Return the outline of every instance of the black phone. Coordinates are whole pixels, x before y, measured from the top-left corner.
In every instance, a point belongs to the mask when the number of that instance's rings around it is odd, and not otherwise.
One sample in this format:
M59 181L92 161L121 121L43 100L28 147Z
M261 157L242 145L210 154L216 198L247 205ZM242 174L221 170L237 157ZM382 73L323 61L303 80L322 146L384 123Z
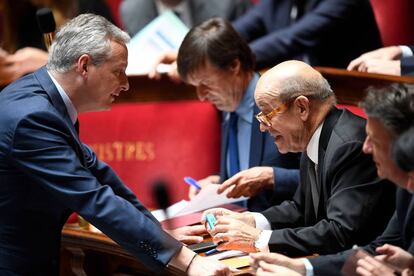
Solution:
M217 245L214 242L210 241L208 242L203 242L196 244L194 244L187 246L188 248L197 253L200 253L205 252L212 249L216 248Z

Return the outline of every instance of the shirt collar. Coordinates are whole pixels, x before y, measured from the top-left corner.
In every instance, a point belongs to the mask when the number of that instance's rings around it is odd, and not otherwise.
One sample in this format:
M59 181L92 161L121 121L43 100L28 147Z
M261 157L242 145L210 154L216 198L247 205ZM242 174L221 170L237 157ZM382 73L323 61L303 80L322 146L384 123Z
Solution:
M323 122L322 122L315 131L312 136L307 146L307 148L306 152L309 158L316 166L318 163L318 157L319 147L319 143L321 132L323 126Z
M254 73L251 80L250 80L249 84L239 105L235 111L239 117L240 118L249 123L252 123L253 118L254 100L254 93L256 85L257 82L259 78L259 74L258 73Z
M64 103L70 118L72 123L75 124L77 120L77 112L72 102L65 91L64 90L54 77L49 73L51 72L47 71L50 77L57 89Z

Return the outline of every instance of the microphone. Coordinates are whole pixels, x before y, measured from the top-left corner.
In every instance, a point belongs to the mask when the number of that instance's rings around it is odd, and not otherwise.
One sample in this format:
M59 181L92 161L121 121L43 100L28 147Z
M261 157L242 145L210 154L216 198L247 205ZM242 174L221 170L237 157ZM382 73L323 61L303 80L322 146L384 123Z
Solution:
M40 29L43 34L45 44L48 50L49 50L50 47L52 43L54 36L54 32L56 28L55 20L52 11L48 8L42 8L38 10L37 10L36 14L38 25Z
M174 229L169 218L168 210L167 209L170 205L170 196L168 186L165 180L160 179L155 181L152 188L153 196L155 198L158 208L162 209L164 211L165 217L166 228L169 229Z

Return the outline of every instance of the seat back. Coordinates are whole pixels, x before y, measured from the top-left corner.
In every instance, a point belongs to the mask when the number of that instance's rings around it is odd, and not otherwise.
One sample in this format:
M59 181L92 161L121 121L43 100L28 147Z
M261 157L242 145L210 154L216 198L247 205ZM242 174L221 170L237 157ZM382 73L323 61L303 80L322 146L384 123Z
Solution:
M414 10L414 0L371 0L371 3L379 29L384 46L397 45L410 45L414 44L414 32L413 28L414 24L414 18L413 14Z

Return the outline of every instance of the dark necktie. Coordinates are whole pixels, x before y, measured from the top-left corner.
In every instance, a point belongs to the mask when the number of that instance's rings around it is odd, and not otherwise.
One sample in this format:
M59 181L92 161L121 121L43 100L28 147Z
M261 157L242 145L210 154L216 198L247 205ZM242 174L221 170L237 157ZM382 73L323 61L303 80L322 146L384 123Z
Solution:
M238 117L236 113L231 111L230 115L229 124L229 144L228 148L229 156L230 173L229 178L240 171L239 164L238 144L237 137L237 125Z
M319 194L319 190L317 178L316 171L315 163L308 157L308 176L310 181L311 187L312 198L315 214L316 218L318 213L319 198L320 198Z

